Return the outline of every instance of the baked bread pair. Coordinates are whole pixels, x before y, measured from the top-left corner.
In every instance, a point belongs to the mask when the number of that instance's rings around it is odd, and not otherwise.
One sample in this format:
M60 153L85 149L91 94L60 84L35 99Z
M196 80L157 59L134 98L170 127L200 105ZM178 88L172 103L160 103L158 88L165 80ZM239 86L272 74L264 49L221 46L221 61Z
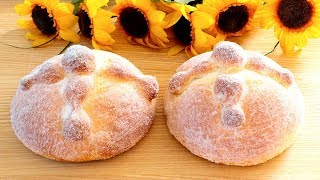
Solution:
M24 145L36 153L51 159L63 161L79 162L103 159L107 159L123 152L134 146L147 132L155 115L155 105L159 87L155 77L142 74L136 67L127 60L113 53L96 50L91 50L83 46L76 45L69 48L64 54L52 58L42 64L22 79L11 105L11 119L13 128L17 136ZM286 149L292 142L302 119L303 105L301 95L290 72L269 59L257 53L245 51L238 45L228 42L221 42L213 51L195 57L183 64L169 82L169 87L165 97L165 110L167 117L169 130L178 140L194 154L214 162L232 165L252 165L261 163L277 155Z

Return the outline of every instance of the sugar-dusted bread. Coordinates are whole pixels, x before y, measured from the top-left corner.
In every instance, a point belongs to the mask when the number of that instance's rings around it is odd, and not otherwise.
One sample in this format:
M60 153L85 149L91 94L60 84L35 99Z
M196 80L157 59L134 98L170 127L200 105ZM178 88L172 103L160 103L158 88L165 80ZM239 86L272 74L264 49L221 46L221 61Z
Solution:
M170 80L168 90L165 96L165 112L167 116L167 123L170 131L178 141L194 154L213 162L229 165L247 166L262 163L280 154L292 144L303 118L303 99L290 71L283 68L270 59L258 53L243 50L239 45L229 42L220 42L212 52L205 53L192 58L177 69L177 71Z
M12 126L16 135L26 147L38 154L54 160L76 162L107 159L126 151L135 145L147 132L155 115L155 101L159 88L155 77L142 74L136 67L127 60L113 53L96 50L91 50L83 46L75 45L66 50L65 54L54 57L43 63L22 79L12 102L10 111L11 115Z

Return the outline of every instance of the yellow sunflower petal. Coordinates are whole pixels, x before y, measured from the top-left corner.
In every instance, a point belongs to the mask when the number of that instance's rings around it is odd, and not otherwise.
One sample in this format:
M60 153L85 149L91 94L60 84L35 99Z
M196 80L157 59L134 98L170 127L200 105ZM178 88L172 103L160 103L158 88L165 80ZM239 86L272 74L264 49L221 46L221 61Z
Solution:
M210 42L209 44L213 45L211 46L213 47L220 42L225 40L227 36L226 34L218 33L215 38L212 39L211 37L213 36L209 37L208 38L209 43Z
M279 0L265 0L263 1L267 4L273 4L277 2Z
M200 46L202 45L206 45L207 41L206 33L199 29L194 29L195 38L194 39L194 43Z
M54 9L56 5L61 1L59 0L28 0L31 4L35 5L39 5L48 9L48 11L50 11Z
M106 4L110 1L108 0L86 0L86 2L85 3L88 9L89 18L90 17L92 18L96 16L97 12L98 9L106 5L108 5Z
M280 45L282 49L284 52L285 53L290 53L294 51L294 45L291 40L290 36L288 34L284 34L284 32L279 40L280 41Z
M260 22L260 26L265 29L269 29L275 25L276 23L276 21L273 15L272 11L272 7L263 7L265 8L258 9L257 12L256 12L254 17L255 21L256 21Z
M38 46L43 45L43 46L51 44L54 41L48 42L54 38L54 36L48 36L44 35L39 32L30 32L25 35L26 38L33 41L32 43L32 47L34 47Z
M189 5L184 5L185 7L186 12L188 12L189 13L197 10L197 8Z
M23 15L27 15L31 14L32 10L32 6L31 6L24 4L19 4L15 6L15 10L17 14L21 16Z
M150 28L151 34L155 35L157 37L162 41L165 42L169 42L168 38L167 40L167 35L165 31L161 28L157 26L151 26Z
M151 48L159 48L159 47L153 44L149 41L149 37L148 36L144 38L144 41L147 46Z
M29 29L35 29L36 27L33 21L34 20L30 20L20 19L17 21L17 25L18 23L19 27Z
M24 0L24 4L28 6L32 6L33 4L33 3L29 1L31 0Z
M164 21L165 15L167 15L163 12L157 10L155 4L152 0L116 0L117 5L113 7L113 12L119 14L127 7L132 7L136 9L140 12L143 13L148 23L148 30L142 39L139 39L139 37L129 37L129 41L137 43L142 45L156 48L161 47L166 47L165 43L169 42L168 36L164 30L166 27L168 23ZM130 34L132 33L128 33L126 34ZM126 31L125 27L124 30Z
M274 26L276 23L276 21L274 19L270 18L269 21L262 22L262 24L263 28L267 30Z
M103 9L99 9L97 12L97 14L93 19L93 20L94 29L99 29L107 31L109 34L115 30L116 28L112 21L111 16L112 18L113 13L109 11L107 11Z
M164 22L168 23L164 26L165 29L170 27L177 23L181 17L182 15L180 11L174 11L170 13L165 16L164 21Z
M43 2L43 4L47 9L52 10L53 10L60 1L61 0L42 0Z
M181 15L185 17L185 19L189 20L189 12L186 11L185 6L181 6L180 12L183 14Z
M195 36L194 41L192 45L195 50L199 53L203 53L212 50L213 46L216 44L217 44L219 36L218 38L214 38L214 37L206 33L199 29L195 29L194 32L195 32Z
M162 0L158 1L155 2L155 3L157 7L157 9L162 11L168 14L174 11L176 10L174 9L171 7L170 7L169 3L168 3L167 3ZM170 4L174 4L172 3L170 3Z
M274 33L277 38L280 39L280 38L282 34L282 30L283 32L282 28L281 30L279 25L275 25L274 28Z
M131 36L128 36L127 39L129 42L130 43L134 45L136 45L137 44Z
M193 46L194 45L190 45L190 49L192 54L194 55L198 55L199 54Z
M27 0L32 4L44 4L43 0Z
M309 27L306 31L306 32L308 36L308 37L313 38L319 38L320 36L320 29L318 29L314 27Z
M62 17L66 15L68 15L72 14L74 9L74 5L73 5L70 3L60 3L58 4L57 4L53 11L54 16L55 18Z
M197 5L197 9L202 12L206 12L207 13L211 16L214 14L215 14L216 9L214 8L212 7L214 6L207 5L204 3L205 4L201 4Z
M296 45L301 48L306 46L308 43L308 37L306 33L300 33L300 34L296 36Z
M32 42L32 47L37 47L39 46L44 47L52 44L54 42L49 40L53 39L51 38L43 38L35 40Z
M78 20L78 17L73 15L74 14L69 14L71 15L67 15L60 18L55 18L55 19L57 23L59 28L62 29L67 30L73 27L77 24Z
M152 42L156 44L160 47L166 48L165 47L167 46L162 42L164 41L162 41L154 35L152 34L150 34L150 38L152 41Z
M252 22L255 13L257 9L261 4L262 6L262 1L260 0L224 0L220 1L216 0L204 0L203 4L197 6L198 10L198 11L206 13L208 13L211 18L213 19L214 23L209 27L205 27L210 29L208 30L213 33L220 31L220 33L224 33L228 35L228 36L232 36L239 35L246 31L250 30L250 25ZM241 30L237 32L223 32L223 30L219 29L219 25L215 21L219 18L219 14L222 12L226 11L229 7L236 6L240 6L238 5L243 5L247 7L248 9L249 20L244 26L240 28ZM203 24L198 24L200 25L204 25L207 23L201 23ZM202 22L204 21L199 21Z
M156 8L155 4L150 0L133 0L134 3L136 7L137 7L142 10L146 12L148 11L155 10Z
M74 42L74 43L78 43L80 40L80 36L78 34L71 30L66 30L60 29L59 32L59 36L63 39L67 41Z
M148 13L148 18L150 23L153 24L158 24L162 22L166 15L164 12L160 11L150 11L152 12Z
M99 44L95 39L96 38L92 38L92 45L94 48L95 49L101 50L112 51L112 48L106 45Z
M213 19L206 13L198 11L191 13L192 20L192 24L194 28L196 28L203 29L208 28L214 24L214 19Z
M111 45L115 43L114 39L105 31L98 29L94 29L94 36L97 42L99 42L99 44L106 45Z
M40 32L28 32L25 36L26 38L30 40L34 40L38 39L43 38L44 34L43 36Z
M185 48L185 52L189 58L193 57L194 56L192 52L191 53L191 49L189 45L188 47Z
M177 54L181 52L182 50L186 48L184 45L178 44L169 49L168 54L168 56L172 56Z
M142 38L135 38L135 41L139 44L144 46L148 46L147 45Z
M115 0L116 4L120 4L121 3L126 0Z

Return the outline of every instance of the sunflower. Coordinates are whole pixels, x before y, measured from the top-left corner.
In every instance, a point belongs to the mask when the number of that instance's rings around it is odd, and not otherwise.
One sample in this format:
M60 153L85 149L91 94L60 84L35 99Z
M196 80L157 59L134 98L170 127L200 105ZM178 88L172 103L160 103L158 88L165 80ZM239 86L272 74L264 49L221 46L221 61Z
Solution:
M79 37L77 33L72 30L78 19L73 13L74 6L69 3L60 3L59 0L25 0L24 3L16 5L15 8L16 13L21 16L31 15L31 19L19 19L17 23L20 27L32 30L26 34L26 38L33 40L32 46L34 47L39 46L48 42L52 41L53 38L59 37L67 41L75 42L79 42Z
M92 44L95 49L110 50L112 49L109 46L113 44L115 41L110 35L116 28L112 21L113 13L100 8L108 4L108 0L84 0L84 2L80 4L80 7L77 15L79 18L78 22L80 30L83 36L92 39Z
M197 9L188 5L177 3L167 3L161 0L156 4L159 9L167 13L167 14L164 20L166 24L166 28L172 27L173 33L179 42L168 51L168 55L174 55L180 53L184 48L186 53L189 57L212 50L212 47L215 43L216 39L212 36L204 32L203 30L209 28L214 22L212 18L203 12L195 11Z
M261 27L268 29L274 26L274 32L277 38L279 39L281 47L285 53L293 52L296 45L301 48L307 45L308 41L308 38L320 38L320 0L266 0L266 4L257 11L256 17L260 22Z
M118 21L128 36L129 43L137 44L135 43L153 48L159 48L159 47L163 48L167 47L165 43L169 42L167 34L164 30L166 25L164 22L165 13L161 11L157 10L156 5L150 0L116 0L116 4L113 8L113 12L118 15Z
M212 34L218 34L216 35L220 40L224 40L227 36L241 36L244 32L253 29L253 17L258 7L264 3L260 0L220 0L222 1L214 0L203 0L203 4L199 4L197 7L199 11L205 12L209 14L215 21L214 25L209 28L209 32Z

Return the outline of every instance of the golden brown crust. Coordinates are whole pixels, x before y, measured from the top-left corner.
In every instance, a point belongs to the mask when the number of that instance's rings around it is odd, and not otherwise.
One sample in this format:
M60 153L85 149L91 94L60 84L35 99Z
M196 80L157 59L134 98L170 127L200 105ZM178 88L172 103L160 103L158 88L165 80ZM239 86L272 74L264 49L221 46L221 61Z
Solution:
M133 71L130 67L126 66L126 64L118 60L113 60L111 65L108 69L105 74L107 76L112 76L115 78L123 79L124 80L136 82L141 91L147 99L151 101L153 99L157 97L159 87L155 77L146 75L144 75L140 72Z
M70 47L63 56L58 56L53 58L41 65L30 74L23 78L13 99L10 109L12 125L17 136L25 146L36 153L51 159L62 161L79 162L111 158L129 149L137 143L147 132L152 123L155 113L155 99L158 93L158 83L154 77L144 75L133 65L127 60L117 55L107 52L91 50L79 45Z
M278 155L291 145L301 122L303 118L303 103L302 96L291 73L271 60L259 54L242 50L241 46L228 42L222 42L217 45L213 51L191 59L181 66L173 77L177 77L182 74L195 71L198 64L209 61L217 67L210 71L204 70L198 71L191 76L195 77L200 74L200 78L186 79L178 78L174 81L170 80L168 90L165 96L165 110L169 129L176 139L194 154L213 162L231 165L247 166L262 163ZM183 88L179 91L172 91L171 87L177 84L182 84Z
M23 90L28 90L34 84L43 83L48 84L55 83L59 81L64 78L64 72L63 68L59 65L61 56L57 56L50 59L40 66L39 66L28 75L21 79L20 83Z

